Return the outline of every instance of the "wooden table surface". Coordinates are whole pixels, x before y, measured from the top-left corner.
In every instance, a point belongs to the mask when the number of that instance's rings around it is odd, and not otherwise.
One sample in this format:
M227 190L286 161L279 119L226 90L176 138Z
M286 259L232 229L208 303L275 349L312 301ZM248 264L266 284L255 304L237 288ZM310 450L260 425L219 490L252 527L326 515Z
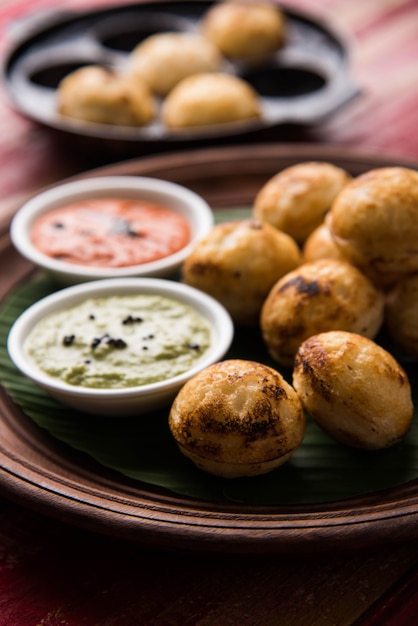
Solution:
M0 626L207 626L295 626L314 625L409 626L416 623L418 610L418 546L415 540L358 550L352 545L349 552L290 556L255 557L165 553L148 550L73 527L33 512L23 504L2 497L0 501ZM351 41L350 71L352 79L362 90L361 96L313 129L287 136L286 141L322 144L366 153L418 160L418 2L414 0L287 0L286 5L328 20L346 33ZM23 199L44 186L103 163L102 155L81 155L65 148L47 130L26 119L14 110L5 89L0 87L0 222L4 225ZM53 0L2 0L0 4L0 52L3 56L29 14L56 6ZM82 8L106 4L95 0L69 0L60 4L60 8Z

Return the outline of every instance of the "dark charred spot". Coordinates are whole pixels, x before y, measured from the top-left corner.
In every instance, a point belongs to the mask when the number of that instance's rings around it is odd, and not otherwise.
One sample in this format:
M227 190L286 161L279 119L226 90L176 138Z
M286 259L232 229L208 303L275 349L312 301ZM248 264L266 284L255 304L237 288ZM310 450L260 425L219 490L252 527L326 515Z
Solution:
M332 384L328 383L324 380L327 376L322 377L321 372L327 373L330 359L327 353L322 347L320 342L316 341L315 337L312 337L305 342L306 351L303 346L299 350L295 358L295 369L301 370L303 374L309 382L314 392L323 397L326 401L330 402L333 396Z
M252 413L248 420L242 425L242 433L245 437L246 446L260 439L265 439L271 431L279 425L279 422L274 414L273 410L270 403L261 401L256 403L252 409Z
M278 293L281 293L294 286L298 292L302 294L306 294L308 297L317 296L321 292L321 288L318 282L314 280L310 281L305 280L302 276L298 276L286 282L279 288Z
M206 443L202 446L198 446L200 455L202 455L202 451L204 454L204 456L215 459L221 456L222 451L222 447L221 444L217 444L213 442L209 443Z
M302 365L303 373L309 380L313 390L319 395L324 398L327 402L331 402L333 395L333 391L331 386L321 377L317 367L312 367L311 363L307 360L303 360Z
M201 413L199 417L200 430L204 433L225 434L231 431L231 420L226 420L222 421L216 418L216 411L214 407L206 407Z
M194 416L199 425L199 429L203 433L219 435L237 434L243 437L246 445L263 438L274 428L277 427L277 416L275 416L271 405L267 399L263 399L253 405L251 412L243 419L237 419L237 416L230 412L229 407L220 399L209 405L200 407L199 415Z
M276 401L280 399L281 398L286 398L287 394L285 390L282 386L273 384L268 384L264 385L262 390L265 395L270 398L272 398Z

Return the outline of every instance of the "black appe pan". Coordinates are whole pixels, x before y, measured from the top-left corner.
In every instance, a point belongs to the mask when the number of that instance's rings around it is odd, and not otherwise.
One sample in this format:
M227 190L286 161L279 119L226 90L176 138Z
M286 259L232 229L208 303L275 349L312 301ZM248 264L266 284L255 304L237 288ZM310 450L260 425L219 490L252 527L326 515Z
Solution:
M348 72L348 47L344 38L332 30L329 25L304 14L282 7L287 20L286 43L279 51L258 64L228 62L224 70L244 78L258 91L262 101L262 120L233 124L227 124L184 131L169 131L158 119L145 127L124 127L80 122L59 115L56 110L56 90L60 80L70 72L85 65L96 64L117 68L123 64L131 50L141 41L151 34L168 31L196 31L201 18L214 2L158 2L121 5L102 9L79 12L54 11L28 22L6 56L3 68L3 79L14 106L26 116L50 128L72 136L101 142L103 148L148 145L162 142L170 144L235 137L244 137L283 125L310 126L318 124L358 94L359 90L351 83Z

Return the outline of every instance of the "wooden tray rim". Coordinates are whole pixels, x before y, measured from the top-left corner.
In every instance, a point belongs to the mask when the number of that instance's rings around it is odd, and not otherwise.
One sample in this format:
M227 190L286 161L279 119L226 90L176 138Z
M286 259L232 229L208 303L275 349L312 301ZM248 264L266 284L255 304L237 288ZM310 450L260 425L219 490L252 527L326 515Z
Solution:
M0 490L10 498L44 514L78 526L115 537L165 549L264 554L359 548L386 542L399 542L418 537L418 480L385 491L339 502L291 507L246 507L205 502L179 497L117 476L77 453L68 455L68 450L37 429L0 389ZM72 178L128 174L156 176L191 184L198 171L204 176L225 176L230 171L263 173L266 165L277 170L303 160L325 160L356 171L392 165L418 169L418 163L412 160L381 155L371 155L334 147L291 144L261 144L249 146L232 146L166 154L127 161L85 172ZM5 276L10 291L32 272L33 268L11 249L10 241L0 247L0 256L11 254L18 268L18 278ZM223 207L223 194L211 188L209 201ZM248 201L248 190L236 191L237 202Z

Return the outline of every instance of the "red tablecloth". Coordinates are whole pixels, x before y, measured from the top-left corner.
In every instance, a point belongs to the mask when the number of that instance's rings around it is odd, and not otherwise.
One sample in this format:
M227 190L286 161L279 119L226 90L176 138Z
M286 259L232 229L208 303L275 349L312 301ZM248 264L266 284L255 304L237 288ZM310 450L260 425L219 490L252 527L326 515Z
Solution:
M154 553L70 527L27 510L24 503L15 504L3 498L0 502L0 626L184 626L229 625L239 626L346 625L350 624L403 626L415 624L418 608L418 547L415 543L381 547L378 551L353 551L349 554L286 558L258 559ZM418 159L418 3L414 0L361 0L287 0L286 6L305 10L330 20L352 40L350 65L353 82L361 87L362 95L303 138L311 142L355 149L368 154L375 153ZM0 86L0 216L4 221L27 195L48 184L85 169L86 163L76 161L42 128L15 112L7 94ZM0 2L0 54L4 54L27 16L58 6L53 0L10 0ZM94 0L67 0L58 5L66 9L91 7L111 3Z

